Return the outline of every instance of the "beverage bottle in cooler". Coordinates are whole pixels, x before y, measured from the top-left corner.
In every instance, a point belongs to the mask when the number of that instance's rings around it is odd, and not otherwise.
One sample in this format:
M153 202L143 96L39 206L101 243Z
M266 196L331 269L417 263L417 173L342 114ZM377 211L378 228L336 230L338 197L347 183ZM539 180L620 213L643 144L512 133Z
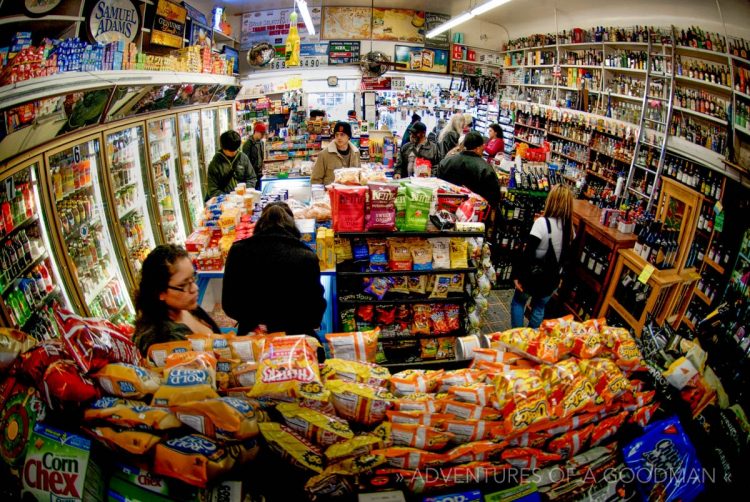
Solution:
M25 296L21 291L17 289L14 292L17 302L19 306L19 310L22 315L21 318L21 322L25 323L31 315L31 310Z

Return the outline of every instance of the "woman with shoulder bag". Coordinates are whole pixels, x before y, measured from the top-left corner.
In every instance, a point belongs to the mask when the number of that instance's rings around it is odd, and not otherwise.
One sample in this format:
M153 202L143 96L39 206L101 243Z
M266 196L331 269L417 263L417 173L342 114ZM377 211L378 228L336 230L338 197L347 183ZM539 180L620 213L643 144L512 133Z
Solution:
M514 269L515 292L511 304L511 327L522 327L524 322L524 311L530 298L532 311L528 327L538 328L543 320L545 308L552 294L560 286L563 265L570 250L574 238L572 224L573 195L569 188L563 185L556 185L551 191L547 199L543 215L535 221L528 238L524 252L524 259L522 264Z

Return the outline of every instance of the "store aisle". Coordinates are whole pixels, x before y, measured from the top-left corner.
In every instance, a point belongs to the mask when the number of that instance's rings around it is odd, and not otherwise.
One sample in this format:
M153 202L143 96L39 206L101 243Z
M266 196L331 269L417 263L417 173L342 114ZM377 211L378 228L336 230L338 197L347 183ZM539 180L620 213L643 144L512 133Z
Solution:
M504 290L492 290L488 298L489 306L489 310L483 315L484 323L481 331L485 334L489 334L499 331L503 331L511 328L509 311L510 303L513 293L512 289Z

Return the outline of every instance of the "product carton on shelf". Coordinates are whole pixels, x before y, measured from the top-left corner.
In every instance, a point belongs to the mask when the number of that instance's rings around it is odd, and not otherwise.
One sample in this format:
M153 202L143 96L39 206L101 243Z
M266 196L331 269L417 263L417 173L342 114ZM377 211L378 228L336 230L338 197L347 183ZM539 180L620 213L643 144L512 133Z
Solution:
M91 457L91 441L83 436L63 431L44 424L35 425L28 449L22 475L24 498L29 495L36 500L95 501L104 501L104 488L105 482L99 467Z
M295 219L295 224L301 235L301 239L314 253L316 250L316 219Z

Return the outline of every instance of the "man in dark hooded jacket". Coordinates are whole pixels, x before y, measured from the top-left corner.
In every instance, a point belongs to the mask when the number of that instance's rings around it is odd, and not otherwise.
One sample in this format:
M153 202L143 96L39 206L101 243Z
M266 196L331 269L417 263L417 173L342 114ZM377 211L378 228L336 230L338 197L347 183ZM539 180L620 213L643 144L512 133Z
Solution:
M473 192L483 197L489 203L491 208L496 208L500 198L500 189L497 175L492 167L483 159L482 154L484 146L484 140L480 133L471 130L464 138L464 151L458 154L447 157L440 163L435 172L436 177L460 186L464 186Z
M241 143L241 136L235 131L231 130L223 133L220 137L220 151L216 152L208 167L207 178L206 200L218 195L227 194L233 191L238 183L245 183L248 188L252 188L256 186L257 177L249 159L246 154L240 151Z

